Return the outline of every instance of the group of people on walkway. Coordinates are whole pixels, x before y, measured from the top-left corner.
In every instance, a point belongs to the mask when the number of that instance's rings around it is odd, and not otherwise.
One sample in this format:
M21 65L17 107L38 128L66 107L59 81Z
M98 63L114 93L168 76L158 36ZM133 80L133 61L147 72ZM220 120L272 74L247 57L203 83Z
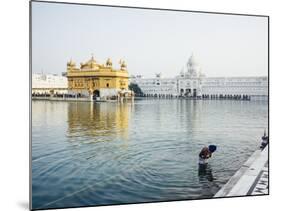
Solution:
M203 94L202 97L204 99L221 99L236 100L251 100L251 97L248 95L234 95L226 94L228 95L218 94L220 95L216 94L210 94L212 95L207 94Z

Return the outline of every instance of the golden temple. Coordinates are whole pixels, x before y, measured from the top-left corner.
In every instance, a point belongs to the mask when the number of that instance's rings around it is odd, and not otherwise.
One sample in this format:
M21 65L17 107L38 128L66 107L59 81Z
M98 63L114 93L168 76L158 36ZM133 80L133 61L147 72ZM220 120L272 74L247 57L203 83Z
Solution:
M133 95L133 93L128 90L128 81L129 77L125 61L120 60L120 69L113 69L111 58L108 58L105 64L99 64L92 55L90 60L85 63L80 63L80 68L76 67L76 63L71 60L67 63L67 72L68 86L68 90L76 94L86 96L91 96L104 98L113 97L113 96L118 97L123 93L125 97L125 95Z

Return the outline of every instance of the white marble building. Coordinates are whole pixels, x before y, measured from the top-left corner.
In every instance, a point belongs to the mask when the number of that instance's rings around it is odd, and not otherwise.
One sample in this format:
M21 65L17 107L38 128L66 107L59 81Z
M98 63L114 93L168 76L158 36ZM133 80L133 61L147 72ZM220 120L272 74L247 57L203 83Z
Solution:
M201 68L199 64L196 60L193 54L191 56L188 61L184 66L182 70L179 75L174 79L176 79L177 87L177 95L180 96L185 96L190 97L201 96L202 94L202 80L204 76L201 72Z
M251 98L256 98L267 97L268 95L268 78L264 76L265 77L213 77L205 78L203 81L202 88L202 92L203 94L212 95L220 95L218 94L227 95L247 95L253 97Z
M156 77L154 78L143 78L140 76L132 77L130 80L131 83L139 84L138 85L142 90L145 95L145 96L156 97L175 96L177 96L177 86L176 81L172 78L161 78L161 74L156 74Z
M135 83L139 85L145 96L162 97L176 97L180 96L193 97L200 97L206 95L216 95L214 96L224 95L222 96L229 95L233 96L236 95L246 95L251 97L251 99L267 99L268 95L268 80L267 76L255 77L207 77L202 74L200 65L195 58L193 54L184 66L182 70L179 75L173 78L162 78L160 74L156 74L156 78L144 78L141 76L135 76L131 77L131 83Z
M33 73L32 76L32 94L67 94L68 90L67 92L68 85L67 78L63 76L55 75L51 74L47 74Z

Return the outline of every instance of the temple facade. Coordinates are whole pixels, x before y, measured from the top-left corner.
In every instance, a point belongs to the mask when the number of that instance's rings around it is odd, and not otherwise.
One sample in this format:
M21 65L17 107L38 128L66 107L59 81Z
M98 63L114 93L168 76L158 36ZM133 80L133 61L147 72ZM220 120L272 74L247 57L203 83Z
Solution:
M69 93L82 96L86 96L104 98L108 98L124 96L124 97L134 95L128 88L128 81L129 77L128 75L127 66L125 62L120 60L120 68L114 69L110 57L105 64L99 64L92 55L90 60L84 63L80 63L80 68L76 67L76 64L72 60L67 63L67 72L66 74L68 82L68 87Z
M201 72L201 68L199 64L195 59L194 55L191 55L187 62L183 67L179 75L173 78L162 78L161 73L157 73L155 78L144 78L140 75L131 77L131 82L139 85L145 96L152 97L180 97L178 96L187 97L196 97L202 95L202 80L204 76Z
M187 62L183 67L179 74L175 77L171 78L162 78L160 73L156 73L156 77L152 78L144 78L140 75L130 77L131 84L132 83L138 84L145 96L150 97L220 97L234 97L246 95L253 99L260 99L267 100L268 96L268 76L233 77L206 77L202 72L199 62L195 59L194 55L191 55Z

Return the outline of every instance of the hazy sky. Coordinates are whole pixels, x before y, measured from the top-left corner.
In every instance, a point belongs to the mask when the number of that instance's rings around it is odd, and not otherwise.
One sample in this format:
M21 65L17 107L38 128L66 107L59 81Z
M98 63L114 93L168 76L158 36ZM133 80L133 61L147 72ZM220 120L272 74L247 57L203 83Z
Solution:
M267 18L261 17L196 13L184 12L150 10L93 6L63 4L32 2L32 66L33 72L53 73L60 74L66 70L66 63L72 58L79 67L80 62L85 62L90 59L92 52L97 62L104 63L108 57L112 58L114 67L119 67L118 61L122 57L127 63L129 74L140 74L146 77L154 77L155 73L161 72L163 77L173 77L177 75L192 53L200 64L203 72L206 76L266 76L268 63L267 58L268 49Z

